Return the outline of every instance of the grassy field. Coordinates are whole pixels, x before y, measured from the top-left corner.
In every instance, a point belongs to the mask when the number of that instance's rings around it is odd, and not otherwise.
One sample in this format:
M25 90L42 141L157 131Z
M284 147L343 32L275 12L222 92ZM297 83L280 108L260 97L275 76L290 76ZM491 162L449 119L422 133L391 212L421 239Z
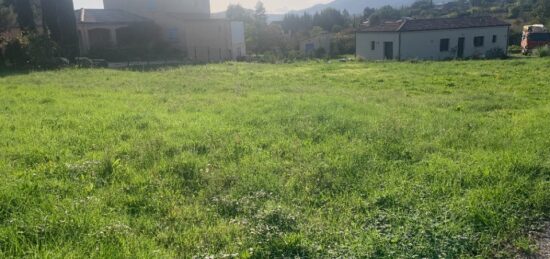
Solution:
M85 69L0 76L0 257L103 257L107 258L226 257L373 257L440 258L509 256L535 252L527 234L550 217L550 59L527 59L523 60L491 61L396 63L302 63L281 65L229 64L184 67L148 72Z

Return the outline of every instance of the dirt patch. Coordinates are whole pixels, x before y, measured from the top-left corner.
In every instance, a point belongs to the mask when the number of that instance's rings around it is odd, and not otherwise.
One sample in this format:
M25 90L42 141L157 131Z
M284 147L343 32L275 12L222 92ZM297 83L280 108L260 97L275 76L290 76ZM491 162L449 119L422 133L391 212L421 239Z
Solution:
M550 222L544 225L546 226L540 232L534 233L532 235L537 244L537 251L535 254L528 256L523 256L519 258L532 259L550 259Z

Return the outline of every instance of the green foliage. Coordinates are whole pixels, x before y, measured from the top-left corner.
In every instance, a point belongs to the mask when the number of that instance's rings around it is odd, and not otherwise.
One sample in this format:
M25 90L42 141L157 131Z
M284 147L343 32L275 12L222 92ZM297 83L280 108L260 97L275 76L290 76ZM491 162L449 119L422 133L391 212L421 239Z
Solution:
M317 58L327 58L328 52L327 54L327 50L325 50L325 49L321 47L321 48L316 49L314 55Z
M336 57L340 55L351 55L355 54L356 48L356 41L354 36L352 35L340 34L335 34L331 44L331 48L330 53L332 57Z
M30 63L34 68L39 69L50 69L58 67L60 65L56 57L58 53L58 46L48 36L44 35L38 35L34 34L29 36L29 40L27 48L27 54L29 58Z
M16 20L16 15L14 14L12 9L8 6L3 5L2 1L0 1L0 31L4 31L8 28L14 25ZM0 45L2 45L2 39L0 39Z
M47 35L33 34L28 34L25 36L12 39L6 46L6 59L11 66L16 69L49 69L56 68L64 64L64 62L58 58L58 47Z
M35 19L32 7L31 2L30 0L14 0L12 3L14 10L17 15L17 22L22 30L25 31L33 32L36 30L36 26Z
M16 68L22 68L26 67L29 63L30 57L28 56L27 47L28 42L26 42L26 38L15 38L6 43L5 49L5 58L7 62L11 65Z
M59 51L60 55L69 59L72 60L79 55L79 45L76 24L76 20L74 14L74 6L72 0L40 0L42 13L43 21L51 39L59 46Z
M518 45L510 45L508 48L508 52L511 54L521 54L522 52L522 47Z
M97 69L71 69L0 76L0 251L0 257L65 258L220 258L224 257L273 258L514 258L514 251L533 252L529 232L550 216L550 140L548 136L550 118L549 59L513 59L491 61L330 63L322 61L276 65L237 63L180 67L140 73L132 71Z
M248 24L253 22L253 18L250 11L244 8L240 5L234 5L232 4L228 6L226 13L226 17L231 20L236 21L240 21L244 22Z
M485 58L490 59L502 59L507 57L507 55L503 49L499 48L493 48L489 50L485 53Z
M533 52L534 55L540 57L550 57L550 46L546 45L546 46L535 49Z

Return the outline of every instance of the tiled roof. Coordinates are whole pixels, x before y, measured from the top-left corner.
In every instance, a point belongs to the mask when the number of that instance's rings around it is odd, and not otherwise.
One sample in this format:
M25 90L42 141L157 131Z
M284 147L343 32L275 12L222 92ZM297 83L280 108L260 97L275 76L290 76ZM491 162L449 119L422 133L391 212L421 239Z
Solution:
M359 30L361 32L402 32L413 31L436 30L461 29L466 28L491 27L504 26L508 26L511 25L494 17L486 16L481 17L470 17L448 18L426 19L407 19L392 23L386 23L374 26L365 27Z
M125 23L146 22L150 21L149 19L127 12L121 10L115 9L81 9L75 11L75 15L78 23Z

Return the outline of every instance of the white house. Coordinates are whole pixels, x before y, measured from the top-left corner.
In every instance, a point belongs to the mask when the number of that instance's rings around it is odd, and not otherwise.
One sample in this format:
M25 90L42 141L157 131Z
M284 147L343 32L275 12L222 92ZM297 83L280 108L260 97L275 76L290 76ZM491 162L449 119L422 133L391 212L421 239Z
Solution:
M506 53L508 46L508 36L510 24L493 17L461 17L457 18L423 19L405 19L400 21L365 27L356 32L356 54L358 58L369 60L395 59L400 60L418 59L425 60L438 60L460 58L484 57L489 50L499 49Z

